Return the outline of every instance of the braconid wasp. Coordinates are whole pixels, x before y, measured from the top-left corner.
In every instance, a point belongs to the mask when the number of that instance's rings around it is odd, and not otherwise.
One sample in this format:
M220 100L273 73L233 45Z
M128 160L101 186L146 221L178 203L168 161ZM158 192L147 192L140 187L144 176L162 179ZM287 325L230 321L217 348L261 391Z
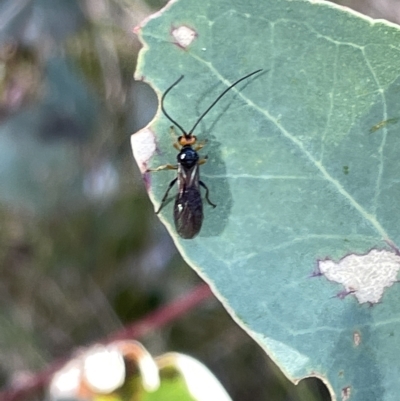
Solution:
M171 132L175 135L174 126L178 127L183 134L176 139L173 146L179 151L177 158L177 165L166 164L154 169L148 169L147 172L153 172L167 169L178 170L177 177L172 180L162 199L161 204L156 213L157 215L165 205L169 192L176 182L178 182L178 193L175 200L174 209L174 220L176 229L179 235L185 239L192 239L198 234L201 228L203 219L203 208L200 190L200 186L206 190L205 198L212 207L216 207L216 205L210 201L208 187L200 179L199 170L199 166L206 162L207 157L201 158L197 152L204 146L205 142L197 143L197 138L193 133L198 124L225 94L236 85L242 81L263 70L259 69L237 80L222 92L198 119L190 131L186 132L181 125L176 122L167 112L164 107L164 101L166 96L184 77L183 75L166 90L161 99L161 108L164 115L175 125L171 127Z

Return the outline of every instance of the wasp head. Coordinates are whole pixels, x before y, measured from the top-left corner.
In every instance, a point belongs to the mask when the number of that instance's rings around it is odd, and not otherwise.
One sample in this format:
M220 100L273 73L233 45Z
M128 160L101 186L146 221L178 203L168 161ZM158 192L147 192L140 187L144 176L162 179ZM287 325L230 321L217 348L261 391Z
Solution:
M197 140L197 138L196 136L191 134L187 134L179 137L178 140L179 145L183 147L186 146L191 146L195 144Z

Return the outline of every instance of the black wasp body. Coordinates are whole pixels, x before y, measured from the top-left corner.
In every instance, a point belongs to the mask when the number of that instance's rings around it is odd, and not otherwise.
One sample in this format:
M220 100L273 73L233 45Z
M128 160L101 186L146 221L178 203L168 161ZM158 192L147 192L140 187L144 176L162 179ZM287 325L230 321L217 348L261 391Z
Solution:
M178 194L175 200L174 211L174 219L177 232L181 237L189 239L194 237L200 231L203 219L203 209L200 188L202 185L206 190L206 198L209 204L214 207L216 206L208 199L208 189L204 183L199 179L199 154L189 145L185 145L180 151L177 157L178 163L178 172L177 176L178 186Z
M165 116L182 131L183 135L178 137L173 146L179 151L177 158L177 165L166 164L155 169L146 170L149 172L170 169L177 170L177 177L171 181L167 190L156 213L160 212L166 203L169 192L176 182L178 182L178 193L175 200L174 209L174 220L176 229L179 235L185 239L192 239L198 234L201 228L203 220L203 208L200 187L204 188L206 192L205 197L207 201L211 206L216 207L216 205L210 201L208 187L200 180L199 169L199 165L206 163L206 158L200 158L198 151L204 146L204 142L196 144L197 138L193 133L198 124L217 102L232 88L240 82L261 71L257 70L239 79L222 92L203 114L198 119L194 126L188 133L174 120L169 116L164 107L164 100L167 93L183 79L183 75L166 90L161 100L161 107ZM174 132L174 127L172 126L170 131Z

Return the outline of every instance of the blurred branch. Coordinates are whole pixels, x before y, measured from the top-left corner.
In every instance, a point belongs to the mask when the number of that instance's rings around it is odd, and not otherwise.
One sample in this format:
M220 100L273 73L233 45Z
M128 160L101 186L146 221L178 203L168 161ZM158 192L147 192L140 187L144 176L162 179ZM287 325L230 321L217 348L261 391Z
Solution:
M190 311L212 296L212 293L207 284L200 284L182 296L152 312L143 318L127 326L121 330L111 335L101 342L104 343L112 343L113 341L127 339L137 339L146 335L151 331L157 330L170 323L177 320ZM49 367L18 384L10 388L0 392L0 400L5 401L21 401L38 393L44 391L53 374L72 358L70 357L52 363Z
M187 293L168 304L150 313L142 319L132 324L127 326L109 337L106 342L109 343L117 340L130 339L136 339L144 336L151 331L162 327L178 319L204 301L212 296L212 293L207 284L200 284Z

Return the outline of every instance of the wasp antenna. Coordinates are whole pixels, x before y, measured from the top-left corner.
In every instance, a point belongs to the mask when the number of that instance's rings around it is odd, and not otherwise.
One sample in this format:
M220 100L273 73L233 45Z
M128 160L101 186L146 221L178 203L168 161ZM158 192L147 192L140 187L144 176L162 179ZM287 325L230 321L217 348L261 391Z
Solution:
M184 75L183 75L167 89L162 96L161 101L161 108L164 115L175 125L180 129L185 136L187 136L188 135L181 125L174 120L167 112L164 107L164 100L166 96L172 88L176 86L184 77Z
M198 119L192 129L190 130L188 135L191 135L194 131L197 126L200 122L215 105L226 93L236 85L242 81L263 70L264 69L259 69L239 79L223 91L208 108Z

